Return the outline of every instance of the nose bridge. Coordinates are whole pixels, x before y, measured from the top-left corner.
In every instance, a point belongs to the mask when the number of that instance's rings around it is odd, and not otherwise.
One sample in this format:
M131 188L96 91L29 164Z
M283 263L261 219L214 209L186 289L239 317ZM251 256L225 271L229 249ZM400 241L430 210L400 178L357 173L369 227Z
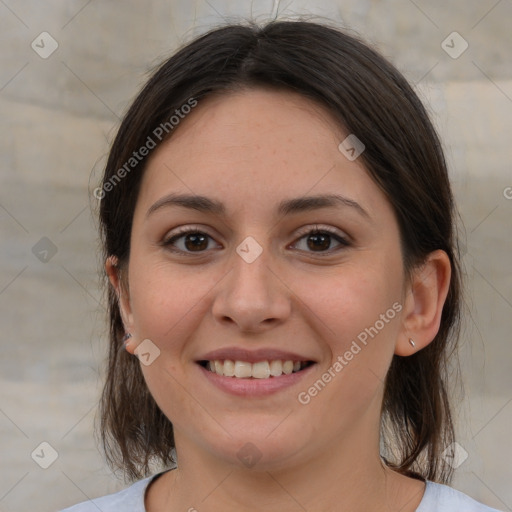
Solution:
M271 261L271 256L268 247L264 249L253 237L247 237L236 249L236 254L234 254L232 259L233 269L232 284L237 292L241 294L246 293L253 295L255 299L261 299L271 293L268 287L270 284L268 274L272 274L270 269Z
M229 319L239 325L241 329L256 330L270 321L276 322L283 319L289 312L289 303L285 289L275 275L275 264L268 246L262 245L252 237L247 237L238 246L231 256L229 263L231 270L222 285L222 289L215 299L214 314L220 320Z

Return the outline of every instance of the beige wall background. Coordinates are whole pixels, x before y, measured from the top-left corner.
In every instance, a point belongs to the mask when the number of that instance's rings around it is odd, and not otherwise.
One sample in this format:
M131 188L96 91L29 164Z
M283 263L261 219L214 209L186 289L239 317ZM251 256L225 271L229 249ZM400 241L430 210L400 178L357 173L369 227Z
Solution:
M458 410L459 446L455 487L500 510L512 510L510 426L512 422L512 276L511 272L512 160L512 61L512 0L459 0L455 1L391 0L272 1L186 0L104 0L56 1L0 0L0 236L1 244L0 279L0 511L54 510L119 489L125 485L109 472L95 446L93 428L105 349L103 297L99 288L96 231L93 211L97 204L91 192L97 184L110 141L122 115L147 76L147 71L181 44L215 24L240 17L262 20L305 14L321 15L355 30L379 47L417 87L442 135L465 229L464 260L467 282L467 311L461 356L466 395Z

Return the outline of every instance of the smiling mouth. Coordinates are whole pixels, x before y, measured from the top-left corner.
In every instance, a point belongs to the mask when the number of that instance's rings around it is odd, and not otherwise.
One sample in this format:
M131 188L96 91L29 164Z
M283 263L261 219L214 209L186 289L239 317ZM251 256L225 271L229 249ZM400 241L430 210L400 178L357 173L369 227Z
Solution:
M200 365L211 372L220 376L231 377L241 379L265 379L279 377L283 375L289 375L293 373L297 373L314 364L313 361L274 360L266 360L253 363L244 361L222 360L216 360L212 361L197 361Z

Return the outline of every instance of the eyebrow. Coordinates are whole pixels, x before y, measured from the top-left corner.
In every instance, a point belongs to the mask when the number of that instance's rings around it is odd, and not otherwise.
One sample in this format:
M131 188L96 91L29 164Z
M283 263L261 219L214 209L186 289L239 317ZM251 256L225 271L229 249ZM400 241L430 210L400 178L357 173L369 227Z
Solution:
M337 194L323 194L325 195L308 196L284 200L279 203L276 210L277 215L287 215L324 208L340 206L352 208L367 219L371 219L370 215L361 205L354 200ZM146 218L163 207L178 206L199 211L205 213L210 213L220 215L226 215L226 209L224 204L217 200L200 195L172 193L161 198L154 203L147 211Z

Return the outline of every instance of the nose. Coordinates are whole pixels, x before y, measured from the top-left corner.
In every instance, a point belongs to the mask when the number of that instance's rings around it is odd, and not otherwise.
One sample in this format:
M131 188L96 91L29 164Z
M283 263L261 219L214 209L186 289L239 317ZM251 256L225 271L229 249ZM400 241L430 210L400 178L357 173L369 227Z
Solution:
M235 252L232 257L233 263L231 270L219 284L218 292L213 302L212 311L215 318L221 323L236 325L240 331L256 333L265 331L282 323L289 317L291 310L290 291L276 269L278 265L273 265L268 256L268 251L264 250L258 258L250 263L246 261Z

